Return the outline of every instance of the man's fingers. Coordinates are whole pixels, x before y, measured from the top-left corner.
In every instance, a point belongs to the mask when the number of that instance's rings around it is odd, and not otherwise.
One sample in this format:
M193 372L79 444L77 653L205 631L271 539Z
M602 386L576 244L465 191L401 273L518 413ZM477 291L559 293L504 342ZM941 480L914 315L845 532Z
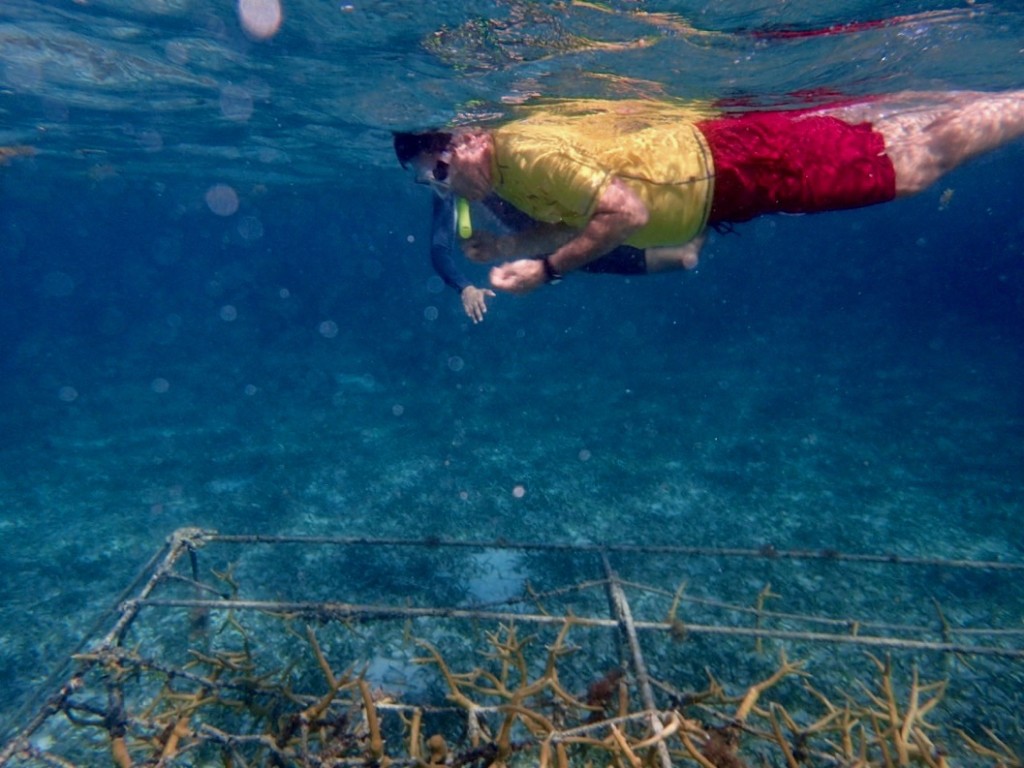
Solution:
M478 233L463 241L462 246L463 252L467 259L477 263L485 263L493 259L494 251L492 238L482 233Z
M514 286L515 275L505 266L499 266L491 269L489 277L492 286L500 290L512 290Z
M492 286L497 289L513 293L522 293L528 291L529 287L520 272L516 269L514 265L505 265L492 268L490 275L490 281Z

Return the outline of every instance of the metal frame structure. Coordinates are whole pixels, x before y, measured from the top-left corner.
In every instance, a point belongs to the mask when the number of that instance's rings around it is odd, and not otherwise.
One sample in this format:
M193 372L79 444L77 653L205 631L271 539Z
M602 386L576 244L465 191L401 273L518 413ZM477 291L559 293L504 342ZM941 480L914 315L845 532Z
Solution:
M27 706L16 730L0 751L0 767L92 765L88 750L111 750L116 765L188 765L201 744L217 746L225 765L246 765L245 751L261 740L271 765L431 765L417 735L400 757L385 753L378 718L385 711L401 716L390 732L409 731L412 715L467 716L464 735L474 743L446 764L504 764L510 755L487 753L480 743L494 743L500 730L515 734L553 766L564 759L564 744L596 740L599 726L610 744L615 733L626 756L646 750L645 762L665 768L679 762L666 734L708 734L693 721L670 712L700 698L650 673L650 648L703 640L753 645L763 658L765 641L780 648L818 646L869 652L892 689L892 667L877 656L890 653L933 658L947 669L967 659L984 659L993 678L1014 678L1022 673L1024 625L955 627L937 603L927 624L768 610L768 599L776 597L767 583L748 606L686 595L681 583L665 583L690 561L736 562L744 573L754 563L774 569L817 567L839 572L858 567L895 572L914 570L942 574L979 574L1016 583L1024 563L852 554L829 550L783 550L619 544L615 545L312 536L230 535L188 527L174 532L103 619L105 631L95 631ZM438 621L476 635L482 625L560 633L548 652L542 715L510 689L496 706L473 704L465 691L504 691L504 683L484 686L454 672L430 642L421 645L448 679L449 699L462 707L375 699L361 673L337 675L316 638L315 626L335 625L371 635L377 625L416 622L418 628ZM413 553L442 572L465 553L497 553L546 558L553 565L574 559L595 566L592 572L573 570L566 582L539 590L524 580L518 593L491 604L436 605L385 587L383 599L309 599L241 595L237 576L199 566L214 548L244 556L257 548L329 552L310 561L314 570L342 555L351 570L352 552L372 553L370 569L396 552ZM306 623L310 646L304 655L324 676L331 695L294 691L285 683L232 682L240 656L226 653L168 652L171 645L159 639L164 616L209 617L213 614L238 627L241 615L258 615L263 639L269 619ZM555 723L550 712L597 705L587 697L563 692L553 671L556 658L569 653L565 638L569 629L605 633L619 650L617 664L628 678L617 722L643 732L630 741L615 728L616 718ZM201 696L222 685L222 704L233 689L256 685L244 696L272 698L278 714L290 704L296 712L287 745L284 737L229 732L191 716L160 720L157 711L186 696L174 687L180 683L192 689L189 713L199 713ZM316 718L322 730L330 711L345 714L358 754L310 746ZM773 726L782 755L792 765L797 724L784 736L781 704L773 704L761 714ZM745 690L753 700L717 717L726 724L743 725L764 690L755 683ZM512 633L490 635L506 665L523 646ZM903 748L923 754L932 748L909 742L915 723L904 719ZM640 562L643 582L619 575L621 566ZM63 752L61 732L92 733ZM278 558L286 579L298 582L292 556ZM702 612L720 608L730 611L730 620L700 620ZM160 678L138 694L127 689L146 675ZM992 755L1013 756L1014 740L991 749ZM505 717L505 726L480 727L486 717ZM690 758L699 764L702 751L690 743ZM138 632L143 617L154 617L154 626ZM915 665L912 696L929 689L919 686ZM269 569L257 564L252 570L275 581ZM661 654L656 664L666 668L674 658ZM783 655L780 671L796 671ZM987 747L965 736L981 755ZM141 758L138 744L153 745ZM639 596L643 615L634 615ZM145 696L164 702L145 704Z

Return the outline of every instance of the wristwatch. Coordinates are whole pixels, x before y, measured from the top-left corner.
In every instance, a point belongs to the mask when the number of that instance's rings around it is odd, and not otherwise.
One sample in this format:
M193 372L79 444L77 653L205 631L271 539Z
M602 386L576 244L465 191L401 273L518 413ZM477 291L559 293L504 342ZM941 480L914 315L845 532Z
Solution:
M552 264L548 255L546 255L541 259L545 276L545 282L548 284L556 284L563 279L563 274L556 270L556 269Z

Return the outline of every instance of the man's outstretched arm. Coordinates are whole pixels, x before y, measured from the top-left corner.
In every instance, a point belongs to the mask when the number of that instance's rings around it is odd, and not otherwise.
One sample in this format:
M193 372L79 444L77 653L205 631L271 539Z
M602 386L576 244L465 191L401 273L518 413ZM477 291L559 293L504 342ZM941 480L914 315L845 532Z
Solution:
M579 231L562 224L534 223L527 228L504 235L498 235L485 231L474 232L472 236L462 242L461 247L466 258L476 263L483 264L506 260L513 260L539 256L552 253L576 236Z
M624 183L614 178L602 191L590 220L578 234L551 254L546 261L556 272L563 274L577 269L620 245L634 232L648 222L648 211L642 200ZM545 262L532 259L523 259L494 267L489 274L493 288L514 293L526 293L547 282Z
M475 323L482 322L487 311L487 299L496 295L488 288L476 288L456 266L453 255L455 247L455 218L454 199L450 196L444 198L434 195L432 212L430 257L433 268L446 284L458 293L465 313Z

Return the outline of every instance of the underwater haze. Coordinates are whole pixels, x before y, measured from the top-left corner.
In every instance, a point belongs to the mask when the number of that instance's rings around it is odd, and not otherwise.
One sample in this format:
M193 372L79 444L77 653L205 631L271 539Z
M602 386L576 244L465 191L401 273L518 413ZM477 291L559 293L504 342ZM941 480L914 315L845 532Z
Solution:
M500 119L513 105L544 97L711 99L744 106L789 106L903 90L1024 89L1024 9L1013 3L817 1L614 2L241 0L3 0L0 10L0 686L0 722L9 721L115 600L149 556L181 525L229 532L806 548L925 557L1020 561L1024 555L1024 148L1021 141L967 164L918 197L853 212L763 218L711 237L696 271L641 278L577 275L524 297L497 296L483 324L474 325L428 263L430 193L401 171L391 152L391 131ZM467 264L479 285L487 272Z

